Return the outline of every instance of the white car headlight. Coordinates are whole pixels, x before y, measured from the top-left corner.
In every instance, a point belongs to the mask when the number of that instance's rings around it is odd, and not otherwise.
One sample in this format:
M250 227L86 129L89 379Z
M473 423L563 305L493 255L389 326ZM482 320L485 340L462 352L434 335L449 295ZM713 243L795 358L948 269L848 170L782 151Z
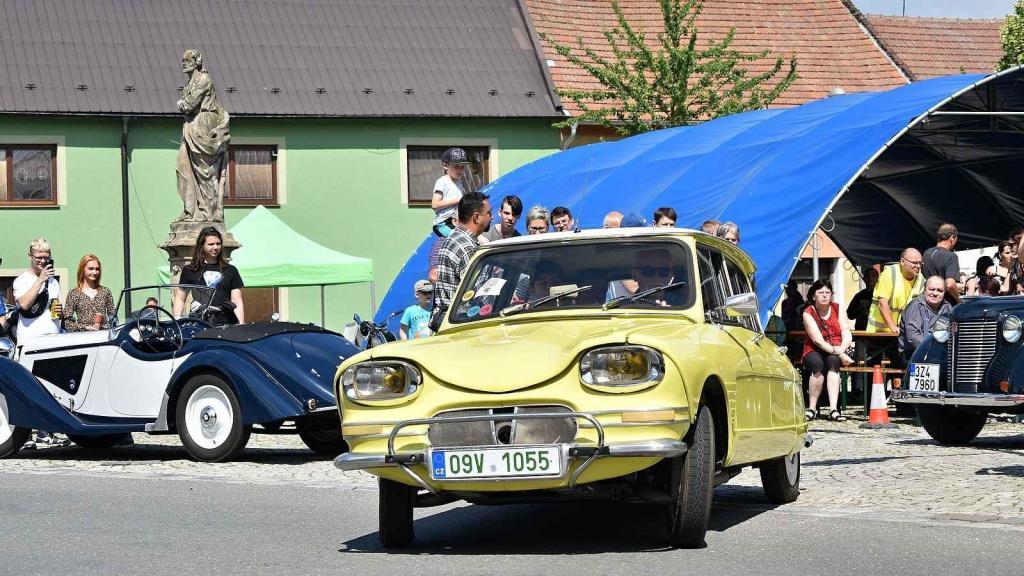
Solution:
M341 381L346 397L353 400L393 400L412 395L418 390L421 382L421 376L419 370L410 364L402 361L370 361L357 364L346 369L342 375Z
M664 359L659 351L644 346L610 346L592 350L584 354L580 362L580 379L587 386L620 388L660 382L664 375Z
M940 343L944 343L948 340L949 336L950 319L945 316L938 317L933 325L931 330L934 340Z
M1009 343L1015 343L1020 339L1022 332L1022 322L1020 318L1014 315L1009 315L1003 320L1002 327L1002 337Z

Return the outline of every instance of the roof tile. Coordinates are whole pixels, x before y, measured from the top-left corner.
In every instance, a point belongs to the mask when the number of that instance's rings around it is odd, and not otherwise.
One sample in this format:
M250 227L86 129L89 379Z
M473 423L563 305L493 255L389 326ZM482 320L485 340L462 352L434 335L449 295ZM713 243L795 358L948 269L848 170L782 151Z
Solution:
M1000 37L1000 29L1004 20L931 18L873 15L865 15L867 24L880 43L910 76L915 80L960 73L980 73L993 71L1003 52Z

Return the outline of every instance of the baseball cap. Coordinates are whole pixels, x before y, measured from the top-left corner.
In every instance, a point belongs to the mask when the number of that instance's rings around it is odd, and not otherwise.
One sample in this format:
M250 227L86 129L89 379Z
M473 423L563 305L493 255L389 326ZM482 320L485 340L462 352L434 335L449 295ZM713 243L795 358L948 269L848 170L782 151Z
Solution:
M631 212L621 219L620 228L635 227L642 227L646 226L646 220L641 216L634 212Z
M420 280L415 283L414 291L421 293L433 293L433 285L427 280Z
M465 150L459 147L452 147L445 151L442 156L442 162L445 163L455 165L464 165L469 163L468 155Z

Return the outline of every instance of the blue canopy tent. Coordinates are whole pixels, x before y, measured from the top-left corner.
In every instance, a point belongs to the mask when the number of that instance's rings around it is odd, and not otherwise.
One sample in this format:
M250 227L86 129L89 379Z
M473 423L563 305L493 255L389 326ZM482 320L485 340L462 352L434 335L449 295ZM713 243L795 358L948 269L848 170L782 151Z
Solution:
M779 297L809 237L820 225L856 264L894 261L905 246L933 246L938 224L949 221L960 227L960 248L992 245L1024 223L1024 182L1019 175L1024 149L1024 86L1018 86L1022 71L1018 68L996 75L960 75L932 79L881 92L838 95L792 108L747 112L692 126L655 131L614 142L589 145L553 154L506 174L484 189L496 202L509 193L520 197L526 209L535 204L569 206L582 228L601 227L604 215L611 210L649 215L659 206L673 206L679 214L678 226L695 227L708 218L736 221L741 227L741 245L759 266L755 278L764 321ZM428 237L405 265L378 309L378 317L408 304L412 284L427 273L427 254L435 239Z

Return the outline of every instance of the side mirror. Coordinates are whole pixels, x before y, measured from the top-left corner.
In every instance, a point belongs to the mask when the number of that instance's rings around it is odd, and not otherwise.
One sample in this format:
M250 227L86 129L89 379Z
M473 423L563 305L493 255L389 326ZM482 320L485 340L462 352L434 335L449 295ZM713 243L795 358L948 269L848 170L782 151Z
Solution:
M111 314L106 316L105 321L107 327L111 329L116 327L119 322L118 316L115 314Z
M11 339L5 337L0 339L0 356L4 356L9 358L12 357L15 349L15 345Z
M756 294L752 292L747 292L727 298L724 305L716 309L717 314L727 317L732 318L755 315L759 313L758 306L758 302Z

